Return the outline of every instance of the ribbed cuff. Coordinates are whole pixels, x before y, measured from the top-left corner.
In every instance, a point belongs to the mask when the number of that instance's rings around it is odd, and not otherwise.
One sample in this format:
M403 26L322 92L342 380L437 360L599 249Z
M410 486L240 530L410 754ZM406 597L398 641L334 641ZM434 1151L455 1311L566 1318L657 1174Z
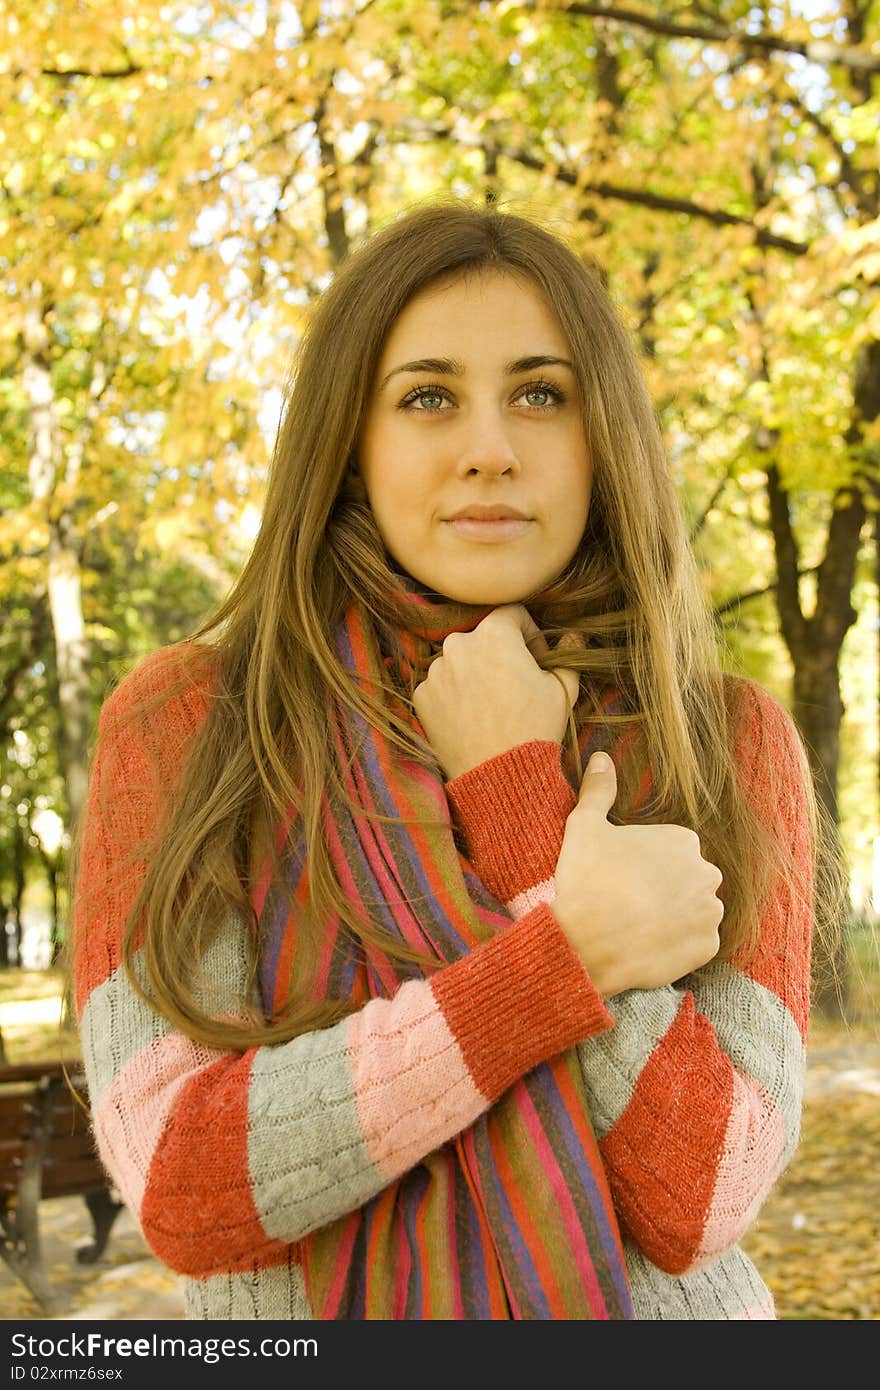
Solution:
M442 1012L463 1053L477 1088L491 1103L534 1066L611 1027L615 1022L549 907L541 903L518 922L500 932L435 977L430 984Z
M553 740L535 740L518 745L478 765L446 783L445 789L453 816L464 833L468 857L480 878L495 896L505 902L553 877L564 834L566 820L578 801L562 770L562 746Z

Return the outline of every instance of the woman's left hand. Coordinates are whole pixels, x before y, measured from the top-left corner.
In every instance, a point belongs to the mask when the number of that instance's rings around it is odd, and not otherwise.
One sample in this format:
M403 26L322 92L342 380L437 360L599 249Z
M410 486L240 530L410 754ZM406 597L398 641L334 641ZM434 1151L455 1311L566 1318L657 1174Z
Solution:
M452 633L444 640L442 654L433 660L425 680L413 691L414 710L448 780L521 743L541 739L562 742L579 689L579 673L562 669L556 674L540 669L532 654L545 655L549 646L526 608L521 603L497 606L470 633Z

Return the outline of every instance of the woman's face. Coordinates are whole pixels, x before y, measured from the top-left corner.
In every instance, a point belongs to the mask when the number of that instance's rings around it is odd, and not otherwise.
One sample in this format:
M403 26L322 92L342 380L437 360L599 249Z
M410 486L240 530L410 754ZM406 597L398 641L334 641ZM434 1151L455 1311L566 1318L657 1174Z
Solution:
M486 271L438 283L411 300L394 324L382 352L359 445L358 460L370 505L387 551L406 572L435 591L460 602L484 605L514 603L555 579L574 555L586 524L593 470L567 341L547 303L529 280L500 272ZM468 514L507 508L518 514L505 520L467 519Z

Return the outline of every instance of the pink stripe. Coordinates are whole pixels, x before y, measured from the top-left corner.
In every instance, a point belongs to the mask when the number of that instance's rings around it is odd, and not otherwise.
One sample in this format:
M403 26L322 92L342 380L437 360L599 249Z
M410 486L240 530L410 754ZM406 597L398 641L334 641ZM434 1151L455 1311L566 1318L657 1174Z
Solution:
M752 1224L782 1168L785 1138L783 1117L768 1092L753 1078L734 1072L732 1103L708 1217L694 1266L710 1261L738 1242Z
M386 903L392 911L395 923L405 941L420 951L432 948L416 914L402 895L402 884L389 872L388 864L394 865L396 855L380 822L365 822L359 829L362 848ZM448 803L435 777L426 769L408 760L405 765L408 777L427 792L435 805L438 819L452 827ZM363 907L362 899L337 835L336 828L328 818L327 831L335 868L350 899ZM478 939L467 921L463 919L444 882L432 880L430 886L443 910L448 913L458 934L472 947ZM355 802L369 812L377 810L367 777L356 763L353 768L354 776L346 776L346 787ZM389 997L394 994L399 984L398 977L382 952L369 952L369 962ZM481 919L491 926L508 925L508 917L486 910L480 910ZM410 814L409 804L399 807L403 815Z
M479 1117L486 1107L486 1100L475 1085L459 1047L426 982L409 982L399 990L391 1016L383 1025L383 1010L388 1013L387 1001L374 1000L348 1019L350 1062L357 1113L367 1151L387 1181L405 1173L425 1156ZM436 1100L426 1105L425 1096L437 1096ZM372 1005L380 1005L378 1015Z
M536 884L517 894L506 903L507 908L514 920L519 920L541 903L552 904L556 896L555 887L555 878L551 877Z
M544 1173L549 1179L557 1199L569 1238L591 1307L600 1318L607 1318L607 1307L596 1277L596 1272L572 1198L557 1161L525 1085L520 1084L514 1089L523 1119L531 1135Z
M267 853L258 875L257 885L253 894L252 902L257 918L261 916L265 904L265 900L271 883L271 859ZM290 808L287 814L282 820L276 836L276 850L280 854L284 848L290 828L297 815L296 808Z
M407 759L404 763L408 777L428 792L436 807L438 819L451 829L451 814L448 801L441 785L434 772L412 760Z
M361 846L382 893L383 900L390 909L403 939L418 949L425 950L427 945L424 934L412 909L403 896L401 882L389 872L388 865L395 863L395 853L390 845L380 822L371 822L360 831ZM354 797L368 812L375 812L377 808L366 777L361 768L355 767ZM392 992L397 986L397 978L392 972L389 978Z
M352 903L363 906L349 872L347 862L339 846L336 824L328 798L324 796L322 803L322 818L331 856L341 877L341 883ZM314 992L315 998L326 998L328 993L328 983L339 936L339 915L334 913L334 919L321 934L321 946L316 969ZM335 732L338 768L344 768L346 760L338 723ZM303 872L308 872L307 864Z
M326 798L323 808L323 819L330 855L340 883L352 905L359 909L363 921L369 921L373 915L366 907L339 838L337 823ZM338 925L336 930L324 932L317 970L316 989L320 997L326 996L329 977L337 942ZM371 950L367 948L371 967L377 975L387 995L392 996L398 987L399 981L391 964L382 952ZM339 769L345 769L347 761L344 746L337 722L336 733L337 761ZM359 804L359 793L350 773L343 773L343 779L348 793L356 805ZM359 838L363 844L369 829L369 823L358 827Z
M361 832L362 847L383 894L384 900L392 909L396 924L404 939L418 950L425 950L429 944L417 916L402 896L402 885L389 871L387 866L395 863L396 855L380 822L371 822L368 836ZM447 798L438 799L438 783L426 770L418 767L415 763L408 761L404 765L409 779L428 791L436 806L437 817L451 825ZM355 766L356 799L368 812L377 810L369 783L362 768ZM454 919L457 931L462 932L462 925L456 912ZM408 807L399 808L406 816ZM438 892L438 898L443 899L443 895ZM470 944L474 944L470 935Z
M361 1227L361 1214L356 1211L348 1218L339 1247L336 1263L323 1314L323 1319L330 1320L336 1319L342 1295L346 1286L350 1268L351 1256L356 1237ZM308 1289L311 1303L311 1291Z
M94 1114L96 1138L101 1156L117 1182L126 1205L139 1220L152 1160L170 1114L180 1093L194 1076L221 1054L178 1034L168 1034L133 1055L102 1096Z
M362 909L363 915L368 916L356 882L340 842L335 821L327 815L325 823L328 845L339 882L351 904ZM393 995L399 985L398 979L384 952L370 950L367 945L368 961L389 996ZM326 981L329 973L336 937L336 932L324 932L324 941L319 962L319 988L326 993Z
M451 1164L447 1182L447 1221L450 1258L451 1284L455 1320L463 1320L464 1312L457 1244L456 1218L455 1166Z
M443 912L448 915L457 933L472 947L481 937L475 933L468 918L461 913L436 862L437 854L428 829L423 823L428 818L422 808L417 808L405 794L405 784L407 780L420 786L427 792L450 840L449 851L458 859L452 839L451 818L448 802L436 774L408 759L401 764L405 769L405 778L399 777L396 761L392 767L392 756L386 738L376 738L375 749L385 785L394 789L399 813L409 822L406 827L411 843L411 851L415 861L424 867L434 865L433 871L427 875L429 891L433 893ZM507 916L477 908L479 919L490 925L507 925ZM421 929L416 937L407 933L407 921L397 922L401 931L414 945L425 947L425 938ZM393 864L398 856L389 849L377 824L374 838L383 843L385 855ZM418 918L414 916L415 925L419 927Z
M398 1256L395 1270L395 1285L392 1316L393 1320L404 1320L408 1287L408 1283L412 1260L411 1252L402 1214L396 1219L397 1233Z
M372 914L367 910L339 838L337 825L328 808L325 824L332 860L341 884L345 889L349 900L360 908L364 919L368 920ZM360 843L377 877L384 900L389 906L401 896L399 887L394 884L379 856L370 852L370 837L381 837L380 825L366 820L357 828ZM399 985L398 977L384 952L372 950L367 947L369 963L388 997L395 993ZM367 786L359 787L354 777L347 772L344 776L345 786L355 805L362 805L367 813L376 809ZM332 954L333 934L329 934L324 951L328 973ZM394 863L394 855L382 836L385 855L390 863ZM340 742L337 735L340 768L346 767ZM424 940L420 936L414 943L424 949Z
M461 1136L462 1147L468 1159L468 1164L463 1166L463 1171L476 1207L481 1230L481 1255L487 1262L499 1253L494 1247L478 1179L474 1181L471 1176L479 1174L479 1160L477 1152L473 1127L471 1126ZM497 1266L504 1288L505 1295L516 1320L522 1320L522 1311L503 1259L497 1258Z

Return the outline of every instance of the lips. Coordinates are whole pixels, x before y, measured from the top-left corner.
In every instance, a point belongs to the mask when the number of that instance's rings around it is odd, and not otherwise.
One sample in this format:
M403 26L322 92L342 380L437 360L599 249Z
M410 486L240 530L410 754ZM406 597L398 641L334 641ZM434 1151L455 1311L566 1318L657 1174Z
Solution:
M465 542L497 544L512 541L528 533L534 523L532 519L510 508L486 508L480 510L470 507L450 518L445 524L450 532Z
M453 521L472 520L482 522L495 522L508 520L525 521L531 520L527 514L514 508L504 505L489 505L471 504L448 516L447 521Z

